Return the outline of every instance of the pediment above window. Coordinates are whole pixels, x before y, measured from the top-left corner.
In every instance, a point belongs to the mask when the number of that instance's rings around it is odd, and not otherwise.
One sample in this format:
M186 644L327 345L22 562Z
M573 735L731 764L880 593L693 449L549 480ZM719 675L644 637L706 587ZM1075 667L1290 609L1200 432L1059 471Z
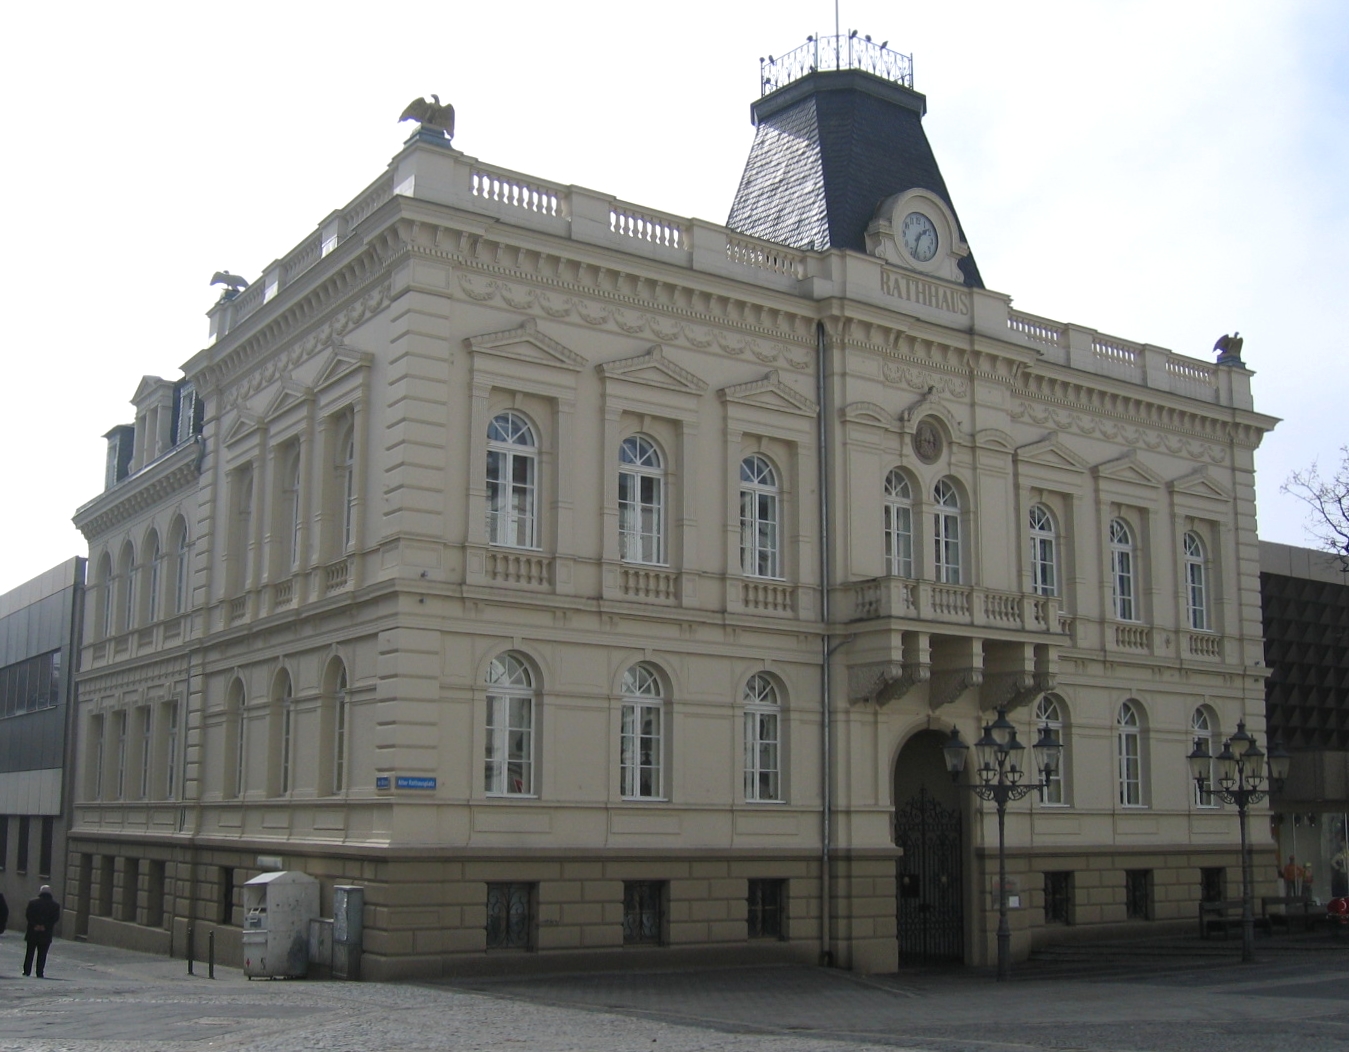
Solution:
M600 364L595 368L604 379L620 379L631 382L694 394L699 394L707 390L708 383L688 370L667 358L660 344L652 346L646 353L633 357Z
M814 401L781 381L779 370L772 370L763 378L757 381L722 388L718 393L724 401L755 406L761 408L807 416L815 416L819 408Z
M262 419L269 422L279 417L296 406L301 406L313 400L314 396L313 390L291 380L284 382L262 414Z
M863 424L886 428L895 427L896 420L881 406L875 403L863 401L850 403L839 410L840 419L845 422Z
M1172 492L1227 502L1232 500L1232 493L1218 481L1210 477L1207 466L1201 465L1192 471L1167 483L1167 488Z
M312 389L317 392L358 370L369 367L373 360L373 355L349 346L340 340L335 342L312 384Z
M224 433L223 442L227 446L239 441L259 430L264 424L263 418L250 412L240 411L234 421Z
M1161 487L1165 482L1156 472L1139 461L1137 451L1131 449L1123 455L1090 468L1092 476L1152 487Z
M538 330L536 322L530 318L524 320L521 325L511 329L469 337L465 341L473 352L484 352L527 362L557 366L572 370L579 370L587 366L586 358Z
M1018 462L1061 470L1080 472L1087 472L1090 466L1086 461L1062 441L1058 432L1050 432L1046 437L1038 441L1020 446L1016 451Z

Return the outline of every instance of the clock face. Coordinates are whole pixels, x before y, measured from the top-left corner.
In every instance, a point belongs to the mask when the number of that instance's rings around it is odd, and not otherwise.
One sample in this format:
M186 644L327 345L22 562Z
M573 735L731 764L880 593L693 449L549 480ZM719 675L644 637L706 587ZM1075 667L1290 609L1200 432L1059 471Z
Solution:
M918 262L923 263L930 261L936 254L938 243L937 232L931 220L925 215L919 212L910 212L903 221L901 233L903 245L912 258Z

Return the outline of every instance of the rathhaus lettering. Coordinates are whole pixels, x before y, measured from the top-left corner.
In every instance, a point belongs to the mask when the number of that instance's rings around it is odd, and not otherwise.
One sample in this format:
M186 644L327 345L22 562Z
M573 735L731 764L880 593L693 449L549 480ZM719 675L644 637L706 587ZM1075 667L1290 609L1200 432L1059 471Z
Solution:
M969 316L971 309L969 292L949 288L926 280L882 270L882 289L886 294L931 308L955 314Z

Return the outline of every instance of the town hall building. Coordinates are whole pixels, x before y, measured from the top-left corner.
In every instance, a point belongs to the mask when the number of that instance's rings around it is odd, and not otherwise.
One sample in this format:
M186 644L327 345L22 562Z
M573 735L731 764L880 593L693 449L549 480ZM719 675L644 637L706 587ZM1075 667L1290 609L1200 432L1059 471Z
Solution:
M798 53L767 66L753 144L725 226L690 219L492 165L456 148L443 117L427 116L384 171L248 285L234 278L210 312L210 341L173 381L147 375L134 392L135 420L110 430L106 486L74 515L90 546L67 905L89 939L180 954L187 926L237 960L244 881L275 865L318 878L326 914L335 884L365 888L363 975L379 979L485 969L796 958L876 973L907 963L992 960L998 901L995 811L946 774L941 750L954 728L971 743L1002 707L1027 744L1049 728L1065 748L1044 786L1007 811L1013 952L1076 935L1193 922L1197 901L1215 879L1239 880L1237 812L1196 791L1184 762L1195 738L1265 727L1253 453L1274 420L1255 411L1240 355L1206 360L1022 312L985 284L925 134L907 57L860 41L845 60ZM1273 883L1272 842L1254 821L1259 880Z

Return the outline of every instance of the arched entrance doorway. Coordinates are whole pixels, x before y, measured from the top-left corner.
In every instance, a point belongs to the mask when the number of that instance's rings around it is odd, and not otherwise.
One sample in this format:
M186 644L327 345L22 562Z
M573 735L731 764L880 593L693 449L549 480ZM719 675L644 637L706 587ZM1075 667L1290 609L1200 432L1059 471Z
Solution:
M900 965L964 961L963 937L964 931L962 865L963 845L960 792L946 771L942 750L947 736L928 729L913 736L900 751L894 769L895 839L902 852L897 861L897 932Z

